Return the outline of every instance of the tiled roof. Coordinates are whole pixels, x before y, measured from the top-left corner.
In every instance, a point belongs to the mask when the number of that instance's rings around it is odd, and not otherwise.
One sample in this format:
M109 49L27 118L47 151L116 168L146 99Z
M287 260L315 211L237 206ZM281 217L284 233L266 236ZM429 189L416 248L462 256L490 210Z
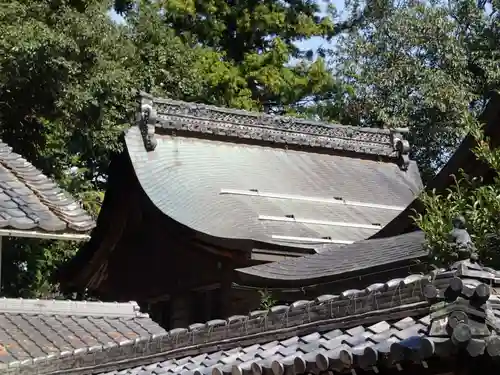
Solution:
M153 335L166 333L163 329L151 320L147 314L140 313L137 303L114 303L41 300L5 299L0 299L0 373L50 373L55 370L84 366L88 363L95 364L96 358L109 357L117 361L122 356L127 356L127 351L141 340L148 340Z
M236 270L243 284L257 284L268 285L272 280L274 287L277 282L300 282L301 287L315 283L323 279L330 279L336 276L347 277L350 272L358 272L402 261L408 261L424 257L428 254L428 250L424 247L425 237L421 230L407 234L386 238L360 241L352 244L339 246L325 245L317 249L318 253L297 258L291 258Z
M11 147L0 141L0 229L10 229L49 232L89 232L95 225L94 221L71 196L60 188L40 171L18 154L14 153Z
M127 132L126 143L128 152L141 187L155 206L172 219L199 232L215 237L246 239L292 246L300 244L300 238L315 238L322 242L353 242L369 237L391 220L412 200L422 187L416 164L412 162L407 171L401 171L396 164L341 156L219 141L172 135L156 135L157 146L154 151L145 151L139 127L133 127ZM306 242L314 247L317 243Z
M375 360L379 351L371 350L375 345L389 353L391 344L416 336L422 335L421 331L425 330L429 324L429 316L417 320L409 316L391 323L381 321L374 324L358 325L348 329L335 329L303 335L296 335L284 340L275 340L268 342L218 351L214 353L195 355L153 363L145 366L140 366L123 371L115 371L104 373L108 375L117 374L130 375L134 374L149 375L164 374L229 375L249 375L270 373L274 375L293 374L299 374L331 370L340 370L354 363L365 369L370 369L377 364ZM369 348L364 354L365 348ZM354 358L352 353L356 353Z
M387 129L365 128L331 124L291 117L271 115L260 113L225 108L153 97L144 93L140 93L140 100L144 110L148 109L149 122L159 129L180 132L196 133L212 137L221 137L286 145L294 145L384 156L396 159L407 158L409 147L408 142L404 141L400 133L407 129L391 130ZM154 147L154 131L148 135L151 143L146 147Z
M289 375L308 373L318 374L328 370L347 372L358 369L378 371L382 368L399 368L413 364L427 366L427 361L454 353L457 346L473 358L484 355L498 358L500 354L500 299L495 293L494 285L500 285L500 273L480 266L470 261L457 262L450 271L438 270L428 275L415 275L381 284L372 285L363 290L349 290L338 296L324 295L313 301L298 301L290 306L275 306L269 311L253 311L247 316L240 316L193 325L185 329L173 329L168 334L151 339L148 345L148 360L141 360L136 356L130 367L122 366L111 369L102 368L104 374L138 374L145 375L168 374L197 375L248 375L252 374Z
M112 340L118 332L127 338L127 328L110 331L110 327L123 323L124 319L94 318L65 317L65 322L78 322L78 328L72 328L76 337L82 340L101 340L96 346L89 341L84 349L60 353L58 348L54 355L9 366L6 373L44 374L71 369L74 373L85 374L91 373L156 375L161 374L208 375L246 374L293 375L306 372L316 374L326 370L349 371L358 369L373 370L406 366L412 363L425 366L427 362L454 352L457 345L469 356L500 356L500 298L496 293L496 286L500 285L500 273L468 260L456 263L450 270L436 270L428 275L414 275L370 286L361 290L348 290L339 295L323 295L311 301L297 301L289 306L274 306L268 311L253 311L246 315L214 320L164 332L150 321L131 318L125 325L133 324L129 332L143 330L132 340L119 343ZM40 319L46 321L51 318L34 314L32 318L25 316L17 324L17 330L28 330L42 342L55 335L54 331L67 338L56 321L62 321L61 316L53 319L51 337L46 329L32 329ZM13 347L20 346L29 341L22 337ZM5 332L17 332L11 323ZM63 346L56 339L52 339L55 345ZM110 337L111 344L103 344ZM154 328L144 328L148 324Z

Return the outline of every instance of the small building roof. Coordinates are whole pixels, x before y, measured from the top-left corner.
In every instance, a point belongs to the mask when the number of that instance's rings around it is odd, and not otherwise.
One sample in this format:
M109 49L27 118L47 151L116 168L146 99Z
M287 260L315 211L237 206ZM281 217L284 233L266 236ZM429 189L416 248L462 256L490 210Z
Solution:
M319 243L349 243L369 237L400 213L423 187L416 164L408 159L408 145L398 130L362 128L328 124L290 117L276 116L158 98L142 95L143 116L136 126L128 130L126 137L127 150L140 185L155 206L167 216L188 227L206 235L219 238L242 239L289 246Z
M410 233L387 238L366 240L346 245L324 245L316 249L318 253L295 258L291 258L244 268L237 269L236 271L242 284L269 288L274 287L282 287L297 286L304 287L332 281L338 277L343 278L348 278L354 274L365 273L371 273L380 268L387 272L387 264L392 269L428 255L428 251L425 247L425 236L423 232L417 231Z
M72 368L91 367L98 364L100 360L119 359L112 356L113 350L126 357L129 350L143 340L150 340L153 335L166 333L163 329L151 320L147 314L141 313L139 307L135 302L125 303L86 302L63 300L30 300L1 298L0 303L0 373L47 374ZM107 355L111 358L98 358Z
M166 373L187 375L262 374L274 375L311 373L316 374L334 370L341 373L352 373L358 370L383 374L388 370L435 368L456 365L456 353L469 359L500 358L500 301L496 289L500 284L500 272L482 266L472 259L458 262L448 269L436 270L427 275L417 274L372 285L360 290L348 290L338 295L323 295L311 301L297 301L289 306L275 306L268 310L253 310L247 315L214 320L164 332L144 317L110 318L80 318L83 304L67 316L49 316L23 313L0 315L0 325L8 342L12 342L8 332L18 334L24 330L34 331L32 326L43 320L44 328L34 333L38 338L31 350L36 353L44 350L52 355L14 363L5 362L2 373L47 374L69 370L81 374L116 374L133 373L151 375ZM88 344L81 350L63 352L64 340L80 340ZM20 341L11 347L2 346L1 355L10 355L29 341ZM67 336L66 328L60 322L68 322L73 328L75 337ZM116 337L126 336L136 331L135 339L121 342ZM51 339L54 346L46 347L46 340ZM17 326L11 324L15 315ZM118 329L129 324L131 328Z
M0 140L0 232L5 235L24 237L53 237L54 235L71 233L76 234L88 233L95 226L95 222L85 210L66 192L20 155L12 151L12 148Z
M58 276L65 288L87 288L107 298L139 299L152 292L146 281L158 273L152 272L130 287L125 288L120 280L126 267L140 254L147 251L153 258L143 257L144 261L159 264L167 259L179 259L179 277L194 278L201 261L188 255L191 250L213 256L215 267L222 259L234 268L253 264L262 254L252 254L252 249L276 251L280 257L310 253L321 244L348 244L370 237L402 211L423 187L416 163L408 158L409 146L403 136L404 129L370 129L328 124L290 117L276 116L158 98L142 94L135 124L124 134L126 149L112 159L108 173L108 185L96 228L91 239L61 271ZM176 283L165 283L164 290L153 292L164 296L173 293Z

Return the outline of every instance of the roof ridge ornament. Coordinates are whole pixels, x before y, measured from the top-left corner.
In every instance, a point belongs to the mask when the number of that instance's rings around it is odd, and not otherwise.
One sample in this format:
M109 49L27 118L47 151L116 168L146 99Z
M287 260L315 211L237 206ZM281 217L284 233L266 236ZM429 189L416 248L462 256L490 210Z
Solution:
M404 139L403 134L409 134L409 128L394 128L390 129L391 133L391 138L394 150L397 153L398 163L401 169L404 171L408 170L410 162L409 151L410 153L410 145L408 140Z
M491 293L490 287L482 282L472 284L468 277L464 278L457 274L446 283L437 284L428 284L425 288L424 294L431 305L430 324L424 332L424 338L415 336L415 339L420 340L418 350L422 356L426 358L430 357L440 350L453 350L457 348L465 349L471 356L477 356L485 352L496 357L500 351L496 334L497 326L492 307L489 301ZM398 344L391 346L391 355L393 351L399 352Z
M451 247L454 251L453 255L460 260L464 260L468 259L471 260L476 259L473 262L477 261L477 255L475 252L476 249L471 237L466 228L466 221L463 215L459 215L452 220L453 229L449 233L449 239Z
M154 136L155 134L155 127L157 115L152 98L141 93L139 95L139 110L136 117L136 122L140 130L144 143L146 151L154 151L157 145L157 141Z

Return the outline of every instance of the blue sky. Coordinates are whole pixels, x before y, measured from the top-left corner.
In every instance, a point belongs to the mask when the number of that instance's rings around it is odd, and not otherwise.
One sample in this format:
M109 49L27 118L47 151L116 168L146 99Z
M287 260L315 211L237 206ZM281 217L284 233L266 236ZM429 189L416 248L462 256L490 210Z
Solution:
M327 42L322 38L318 37L315 37L298 43L297 44L300 48L305 50L310 49L314 51L318 49L318 48L322 46L326 46ZM341 0L323 1L325 0L317 0L321 8L321 9L325 10L328 3L334 4L338 11L338 12L342 12L344 2ZM119 15L113 11L110 11L110 17L116 22L123 22L123 18Z
M304 50L308 50L310 49L314 51L321 47L326 47L329 43L321 37L314 37L307 40L297 43L297 46ZM328 4L333 4L336 8L339 13L341 13L343 9L344 1L340 0L326 1L318 0L317 1L324 13L325 12Z

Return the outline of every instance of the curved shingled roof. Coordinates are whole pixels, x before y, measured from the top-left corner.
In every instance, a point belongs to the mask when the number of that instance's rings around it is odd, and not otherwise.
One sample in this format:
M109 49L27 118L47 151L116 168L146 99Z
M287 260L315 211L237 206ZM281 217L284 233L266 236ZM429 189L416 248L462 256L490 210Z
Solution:
M142 118L125 135L127 150L141 187L155 206L167 216L196 231L216 238L243 239L296 247L303 238L335 243L349 243L369 237L391 220L408 205L423 187L416 163L407 159L407 142L402 140L401 135L387 129L369 129L321 123L295 118L269 115L156 98L142 98ZM408 162L403 166L398 162L403 159Z
M35 231L51 233L65 233L70 232L85 233L94 228L95 222L85 210L66 192L20 155L12 151L12 148L0 140L0 229L12 229L26 231Z

